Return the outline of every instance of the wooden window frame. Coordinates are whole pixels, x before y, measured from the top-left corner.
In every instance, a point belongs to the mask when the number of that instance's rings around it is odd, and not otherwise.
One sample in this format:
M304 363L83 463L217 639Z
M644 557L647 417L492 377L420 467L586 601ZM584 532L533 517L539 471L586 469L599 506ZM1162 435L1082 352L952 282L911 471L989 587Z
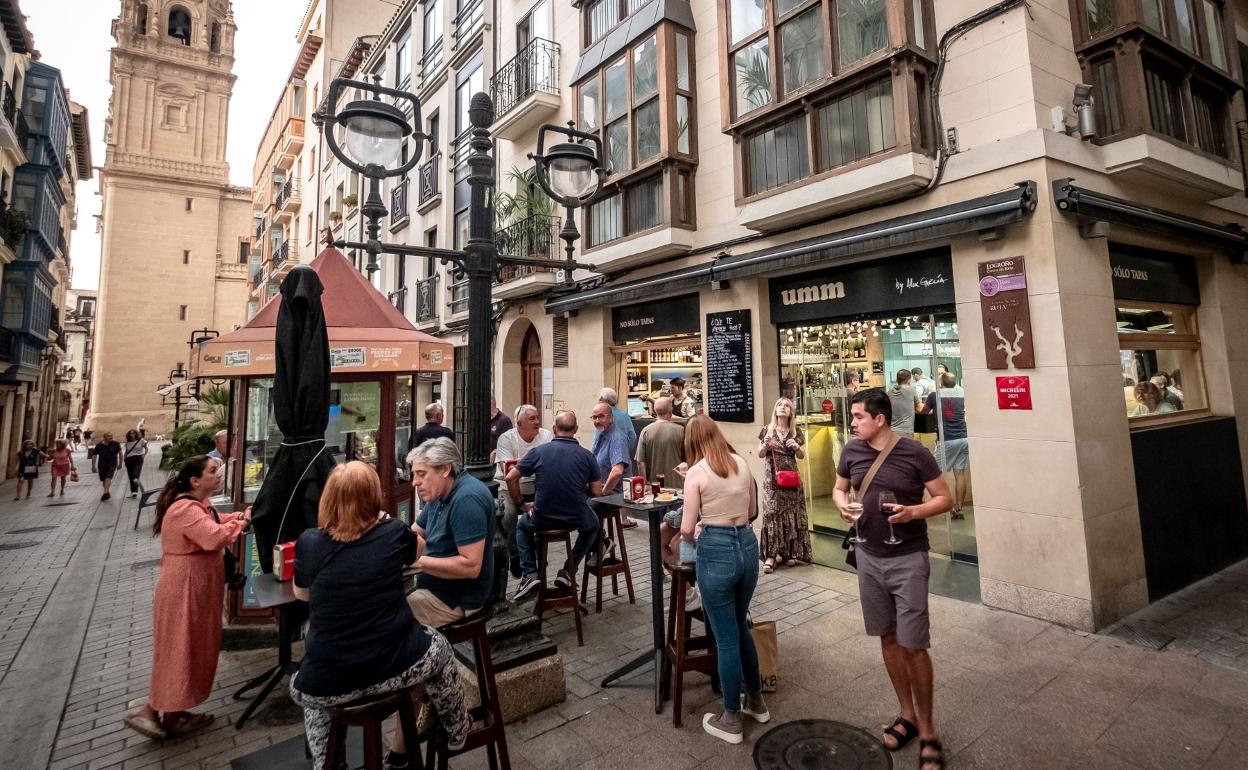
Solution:
M1157 30L1144 24L1141 0L1113 0L1114 23L1106 31L1092 35L1087 22L1087 0L1068 0L1070 9L1076 54L1089 45L1114 41L1125 33L1137 30L1170 48L1173 53L1199 62L1212 70L1232 79L1239 77L1237 61L1238 55L1235 45L1234 18L1229 18L1225 0L1215 0L1221 16L1223 37L1222 44L1226 67L1218 67L1209 55L1212 41L1205 23L1202 0L1188 0L1192 10L1194 40L1197 50L1193 52L1181 46L1177 34L1177 16L1175 12L1175 0L1160 0L1166 30Z
M780 17L776 13L776 0L765 0L763 27L734 43L730 41L731 27L731 0L718 0L717 5L721 72L726 73L721 79L721 122L725 132L733 133L745 126L756 127L758 121L765 121L795 104L820 95L822 91L874 68L891 59L915 56L934 64L935 34L932 0L922 2L924 45L920 47L915 39L914 3L910 0L884 0L889 39L883 49L840 67L836 21L836 0L807 0ZM780 60L782 49L778 39L780 26L816 5L822 6L825 68L824 76L788 93L780 93ZM769 39L769 64L772 99L768 104L737 117L735 107L735 78L732 65L733 55L765 36Z
M628 131L628 168L612 169L599 200L615 193L621 194L621 236L601 243L594 243L590 207L584 208L583 221L588 251L646 233L670 227L696 230L693 195L694 179L698 154L695 43L695 32L665 21L647 31L592 74L574 85L573 100L576 118L581 119L582 89L592 81L598 87L598 99L595 131L601 136L605 151L608 122L606 108L606 70L624 60ZM662 175L664 188L660 222L657 226L631 233L627 232L627 189L650 179L657 173ZM657 94L641 102L637 101L634 92L634 52L651 38L655 39L658 86ZM658 101L660 133L658 153L639 163L637 159L637 110ZM688 41L689 89L677 88L676 35L685 35ZM676 116L677 96L688 98L689 153L679 152ZM682 203L678 198L677 174L688 175L687 200ZM677 212L684 210L688 215L688 222L677 222Z
M1200 391L1204 406L1184 409L1177 412L1131 417L1127 417L1129 429L1152 427L1162 424L1185 422L1208 417L1212 414L1204 365L1199 323L1199 306L1157 302L1115 299L1115 308L1162 311L1185 315L1190 332L1184 334L1139 332L1117 333L1119 350L1184 351L1192 352L1195 358L1197 383L1191 382L1190 376L1185 376L1184 393L1189 392L1189 386Z
M1235 94L1243 87L1227 73L1188 53L1167 39L1159 36L1140 24L1132 22L1127 29L1119 27L1113 35L1102 36L1095 41L1078 46L1076 52L1085 82L1092 82L1094 66L1106 61L1112 61L1118 86L1118 105L1122 119L1118 132L1100 134L1091 141L1097 144L1105 144L1142 135L1150 135L1226 165L1236 166L1239 162L1239 142L1232 132ZM1184 137L1180 140L1153 127L1147 96L1145 71L1146 62L1152 62L1177 75ZM1222 141L1226 154L1219 154L1203 149L1196 140L1196 117L1193 93L1193 84L1207 94L1223 94L1226 100L1220 104ZM1229 66L1238 70L1237 62ZM1070 0L1082 4L1085 0ZM1080 34L1077 24L1075 34Z
M629 10L630 0L600 0L606 3L615 3L617 10L615 21L600 37L591 39L590 34L591 10L597 3L593 0L574 0L573 7L579 8L582 17L581 24L581 50L583 51L591 47L599 41L607 37L611 32L632 15ZM647 4L652 0L643 0L638 8Z

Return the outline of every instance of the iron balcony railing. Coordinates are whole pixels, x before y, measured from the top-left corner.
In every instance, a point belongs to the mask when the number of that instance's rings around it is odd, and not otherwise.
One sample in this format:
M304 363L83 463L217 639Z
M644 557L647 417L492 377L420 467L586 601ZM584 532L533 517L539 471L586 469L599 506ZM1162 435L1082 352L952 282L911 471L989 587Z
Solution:
M422 87L426 85L442 70L444 62L444 39L440 37L434 41L430 43L420 62L420 79Z
M440 169L441 153L436 153L419 167L418 176L418 206L422 206L441 194L440 185Z
M560 49L557 43L540 38L535 38L511 60L501 67L491 80L491 90L497 117L503 117L527 98L538 92L543 92L558 96L560 92L558 82L559 53Z
M291 197L293 189L293 178L286 181L282 187L278 191L274 203L276 210L281 210L285 202Z
M17 110L16 99L15 94L11 85L6 82L3 87L2 106L3 117L13 125Z
M272 259L272 263L275 269L283 264L290 257L290 240L288 239L275 248Z
M496 242L498 251L501 255L535 258L557 259L560 247L559 234L561 227L561 221L559 217L543 215L533 215L496 231ZM526 265L506 265L499 269L499 282L503 283L540 272L553 272L553 267Z
M484 4L483 0L461 0L459 11L453 20L453 46L457 48L483 26L483 12Z
M27 121L21 109L16 111L13 122L13 126L19 146L25 151L27 151L27 145L29 134L29 129Z
M264 277L264 268L262 262L258 260L252 261L251 270L251 282L253 287L261 284Z
M436 319L436 298L437 276L433 275L425 279L417 280L415 284L415 322L420 323L430 322Z
M464 312L467 310L469 298L469 283L466 275L463 275L459 280L453 280L449 287L448 308L451 315Z
M471 129L465 129L451 140L452 165L457 183L467 178L467 160L471 152Z
M255 237L259 238L263 235L265 228L265 223L263 219L257 221L255 229Z
M392 226L408 218L408 180L405 175L390 192L390 214Z

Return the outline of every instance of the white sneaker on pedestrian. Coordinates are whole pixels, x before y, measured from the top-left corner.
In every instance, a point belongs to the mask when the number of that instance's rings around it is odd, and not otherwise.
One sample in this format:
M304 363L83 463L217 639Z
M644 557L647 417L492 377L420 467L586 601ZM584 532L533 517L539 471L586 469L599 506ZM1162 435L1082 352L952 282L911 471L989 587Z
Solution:
M740 713L734 714L725 711L721 716L710 713L705 714L703 720L704 730L709 734L731 744L739 744L743 742L743 727Z
M741 712L751 717L759 723L766 723L770 721L770 713L761 692L755 699L751 699L747 692L743 692L741 698Z

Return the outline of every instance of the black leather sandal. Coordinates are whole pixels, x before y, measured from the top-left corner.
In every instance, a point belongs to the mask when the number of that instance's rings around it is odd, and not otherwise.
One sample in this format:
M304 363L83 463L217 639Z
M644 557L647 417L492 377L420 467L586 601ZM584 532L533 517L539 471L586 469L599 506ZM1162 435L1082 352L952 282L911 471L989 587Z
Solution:
M919 733L917 726L902 717L899 716L892 725L883 731L887 735L893 737L897 742L897 746L890 746L886 743L882 741L883 745L890 751L900 751L917 737ZM905 732L897 729L899 726L903 728Z
M919 763L920 770L943 770L945 767L945 762L942 742L936 738L931 740L920 740ZM938 752L934 755L929 754L925 756L924 751L930 748Z

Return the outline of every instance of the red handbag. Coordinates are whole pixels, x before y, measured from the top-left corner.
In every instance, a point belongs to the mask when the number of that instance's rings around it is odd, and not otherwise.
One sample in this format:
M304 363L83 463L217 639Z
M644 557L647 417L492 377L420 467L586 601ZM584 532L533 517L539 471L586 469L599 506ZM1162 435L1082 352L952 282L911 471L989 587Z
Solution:
M779 470L774 450L772 450L772 464L775 474L775 483L777 488L792 489L799 488L801 482L798 470Z

